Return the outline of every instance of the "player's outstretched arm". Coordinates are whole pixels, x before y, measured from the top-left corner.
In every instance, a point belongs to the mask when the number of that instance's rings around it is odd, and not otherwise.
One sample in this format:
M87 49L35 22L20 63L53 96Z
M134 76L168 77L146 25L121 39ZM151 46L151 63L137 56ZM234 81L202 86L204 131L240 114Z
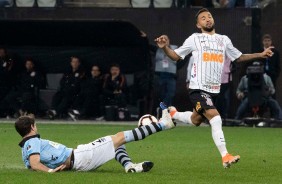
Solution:
M242 54L237 60L237 62L241 62L253 60L265 58L270 57L273 55L273 52L270 50L275 47L270 47L264 50L264 51L260 53L246 54Z
M169 43L167 39L167 36L165 35L163 35L155 39L155 41L157 44L159 48L163 49L167 56L172 59L172 60L177 61L181 59L180 56L177 55L176 52L169 47Z
M34 154L29 157L30 164L32 169L38 171L42 171L51 173L63 170L63 169L67 166L63 164L54 169L51 169L47 167L40 162L40 155L38 154Z

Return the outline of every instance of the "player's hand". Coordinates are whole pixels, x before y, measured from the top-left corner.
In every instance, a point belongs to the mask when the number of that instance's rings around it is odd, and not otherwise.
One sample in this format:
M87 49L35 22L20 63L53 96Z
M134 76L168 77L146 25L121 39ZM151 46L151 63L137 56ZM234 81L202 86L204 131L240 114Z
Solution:
M271 49L275 48L272 46L270 47L269 47L262 52L262 57L265 58L271 57L273 54L272 50Z
M157 44L159 48L165 48L163 47L168 46L168 41L166 36L164 35L163 35L159 37L154 40Z
M63 164L57 167L58 168L53 169L50 171L47 172L51 173L58 172L63 170L67 167L65 166L67 165Z
M121 92L121 90L116 90L112 93L115 94L120 94Z
M237 94L237 98L240 100L244 98L244 93L241 92Z

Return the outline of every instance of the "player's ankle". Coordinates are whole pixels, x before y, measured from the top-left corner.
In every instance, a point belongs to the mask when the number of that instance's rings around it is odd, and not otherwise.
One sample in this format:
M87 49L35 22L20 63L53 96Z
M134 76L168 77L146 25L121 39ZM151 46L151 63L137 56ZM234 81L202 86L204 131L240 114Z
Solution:
M177 111L175 110L176 111L171 111L169 112L171 117L173 118Z
M172 106L168 108L169 112L171 117L173 118L176 113L177 112L178 112L176 108Z
M128 171L130 167L131 167L133 163L131 162L128 163L128 164L124 166L125 171Z
M222 153L221 154L222 158L230 154L228 152L224 152Z

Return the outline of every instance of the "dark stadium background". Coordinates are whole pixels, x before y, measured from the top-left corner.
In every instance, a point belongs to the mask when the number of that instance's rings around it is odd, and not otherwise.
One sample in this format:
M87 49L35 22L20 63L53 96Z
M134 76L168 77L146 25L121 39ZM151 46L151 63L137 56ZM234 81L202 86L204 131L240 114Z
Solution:
M63 72L68 63L67 57L75 50L77 55L83 54L85 62L90 65L92 61L100 62L104 65L101 67L106 69L111 62L120 62L126 74L142 70L150 72L149 46L146 40L139 37L139 30L144 31L147 35L150 44L154 44L153 39L162 34L169 35L173 44L180 45L190 35L196 31L194 14L198 11L197 7L192 9L188 8L180 9L175 8L167 9L154 9L150 8L144 9L122 8L95 8L60 7L56 8L0 8L0 45L6 45L7 48L19 54L33 54L39 57L41 64L46 72L51 72L58 73ZM282 39L280 31L282 19L280 10L282 6L282 2L277 1L277 3L263 9L247 9L243 8L225 9L210 9L213 14L216 25L216 33L225 34L230 37L233 43L241 52L246 53L255 51L260 47L262 34L267 33L272 35L274 44L280 51L282 47ZM188 96L185 88L186 70L186 64L178 72L177 91L175 102L180 110L184 110L188 103ZM237 65L237 70L233 77L233 88L237 88L238 81L245 72L246 66L242 64ZM277 101L282 105L282 85L281 75L277 83ZM231 110L231 116L234 114L239 102L236 100L233 89L233 96ZM246 20L252 17L252 23L250 26ZM53 55L48 60L47 56L50 55L50 49ZM99 31L101 27L108 31L103 32ZM93 51L93 49L95 54L87 55ZM56 66L52 65L56 62Z

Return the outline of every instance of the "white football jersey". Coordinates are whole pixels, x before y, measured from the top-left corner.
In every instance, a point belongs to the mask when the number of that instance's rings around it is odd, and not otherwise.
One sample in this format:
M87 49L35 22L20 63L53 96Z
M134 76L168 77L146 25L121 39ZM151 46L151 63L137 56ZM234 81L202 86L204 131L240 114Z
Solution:
M242 54L239 50L234 47L231 41L228 37L224 35L216 34L211 35L204 33L195 33L188 37L185 41L182 46L174 50L178 56L180 56L183 60L186 55L192 52L192 56L194 61L191 72L191 77L189 87L191 89L198 89L206 91L212 93L219 93L220 89L221 80L221 76L224 62L226 57L227 57L233 61L240 57Z

